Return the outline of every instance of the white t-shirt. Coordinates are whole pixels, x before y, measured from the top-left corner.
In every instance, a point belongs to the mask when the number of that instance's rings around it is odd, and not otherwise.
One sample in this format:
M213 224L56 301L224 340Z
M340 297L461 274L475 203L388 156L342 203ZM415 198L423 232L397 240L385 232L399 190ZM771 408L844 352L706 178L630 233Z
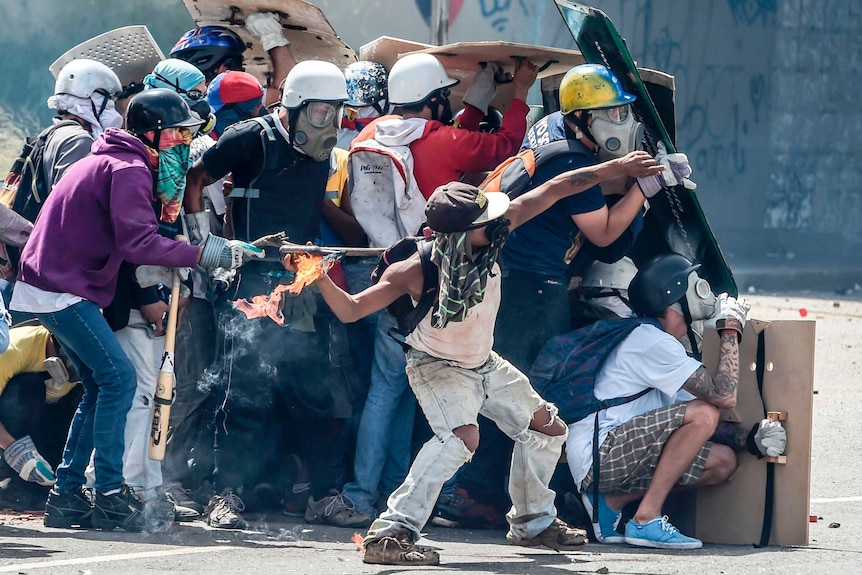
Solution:
M686 380L703 364L687 355L681 343L665 332L649 324L644 324L635 328L630 335L611 352L596 379L594 391L597 399L608 399L629 396L648 388L654 388L650 392L631 402L604 410L599 413L599 444L603 443L610 430L641 414L682 401L689 401L695 397L681 389ZM592 466L592 446L595 418L589 417L569 425L569 433L566 445L567 459L576 485L580 485Z

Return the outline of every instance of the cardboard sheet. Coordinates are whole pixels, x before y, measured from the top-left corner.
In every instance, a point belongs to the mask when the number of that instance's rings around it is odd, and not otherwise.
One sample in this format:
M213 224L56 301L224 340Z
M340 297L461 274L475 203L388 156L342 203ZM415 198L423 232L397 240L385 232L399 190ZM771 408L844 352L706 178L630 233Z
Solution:
M243 54L246 71L254 75L264 86L268 85L272 72L270 60L260 44L244 28L245 17L254 12L265 11L279 13L285 37L290 41L290 51L297 62L312 59L329 61L343 68L356 60L355 52L340 39L321 10L315 6L302 0L182 0L197 26L215 25L228 27L243 39L249 48Z
M766 411L785 411L788 415L784 423L788 439L785 464L776 464L773 524L770 545L808 545L815 332L815 323L811 321L780 321L764 322L751 319L746 326L740 354L740 379L737 408L723 412L722 420L738 422L748 428L763 418L765 402ZM688 510L695 514L695 536L707 542L750 545L760 540L765 496L766 462L747 453L738 453L738 471L729 481L722 485L696 490L696 509ZM762 402L757 386L756 367L757 334L765 329L765 364ZM714 331L707 331L704 341L704 363L712 373L718 357L718 337Z

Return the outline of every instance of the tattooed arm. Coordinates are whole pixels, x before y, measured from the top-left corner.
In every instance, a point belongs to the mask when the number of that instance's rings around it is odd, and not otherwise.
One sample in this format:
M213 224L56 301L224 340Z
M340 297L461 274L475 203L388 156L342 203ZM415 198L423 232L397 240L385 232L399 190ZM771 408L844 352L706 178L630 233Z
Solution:
M703 366L697 369L682 387L699 398L721 409L736 407L739 372L739 345L736 331L727 329L719 331L720 339L720 348L718 365L715 375L711 377Z
M749 449L748 438L750 430L746 429L735 423L722 421L718 423L717 427L710 440L730 447L737 451Z

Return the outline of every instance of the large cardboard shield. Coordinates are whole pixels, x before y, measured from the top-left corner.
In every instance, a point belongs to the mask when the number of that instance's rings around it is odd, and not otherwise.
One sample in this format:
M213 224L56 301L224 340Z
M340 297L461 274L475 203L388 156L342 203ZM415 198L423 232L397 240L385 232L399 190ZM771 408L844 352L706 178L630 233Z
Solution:
M272 70L270 60L260 43L247 32L244 26L247 15L256 12L272 12L279 15L284 35L290 43L290 52L297 62L307 60L322 60L331 62L342 68L357 60L354 51L342 41L319 8L302 0L182 0L197 26L221 26L229 28L240 36L248 48L243 54L245 70L255 76L264 86L270 85Z

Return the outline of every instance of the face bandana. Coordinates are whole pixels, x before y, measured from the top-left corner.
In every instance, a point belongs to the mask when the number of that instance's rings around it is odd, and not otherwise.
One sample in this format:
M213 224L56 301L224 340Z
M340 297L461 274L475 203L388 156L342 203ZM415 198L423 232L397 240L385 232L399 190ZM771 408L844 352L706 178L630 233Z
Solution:
M644 135L644 126L636 120L629 105L591 111L592 121L589 128L594 140L599 146L597 159L601 162L622 157L631 152L642 149L642 142Z
M82 98L67 94L54 95L48 98L47 103L49 108L68 113L84 119L89 125L94 139L98 137L105 129L123 127L123 117L116 111L113 99L99 92L94 92L90 98Z
M154 196L162 205L160 220L167 223L175 222L180 212L186 183L186 174L189 168L188 163L192 135L190 129L180 128L167 128L161 131L158 141L159 151L148 148L151 158L158 171L154 178L155 185ZM152 132L146 135L153 142Z
M316 161L328 161L330 154L336 143L342 113L341 106L328 102L310 102L296 112L296 121L291 127L291 138L294 148L305 155Z

